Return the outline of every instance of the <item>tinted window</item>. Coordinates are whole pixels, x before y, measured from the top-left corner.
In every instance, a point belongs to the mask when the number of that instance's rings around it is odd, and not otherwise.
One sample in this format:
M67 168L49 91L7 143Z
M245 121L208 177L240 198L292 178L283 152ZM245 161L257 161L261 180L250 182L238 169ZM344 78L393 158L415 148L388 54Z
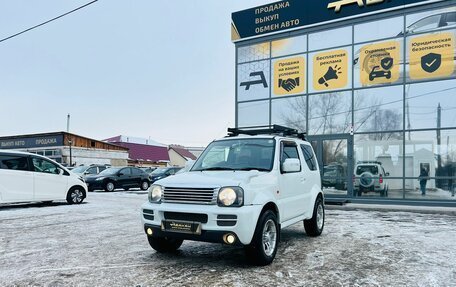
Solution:
M368 172L374 175L378 174L378 167L376 166L358 166L356 170L356 174L359 175L360 175L365 172Z
M311 146L305 145L301 145L301 148L306 162L310 170L317 170L317 162L316 160L312 149Z
M124 174L122 175L131 175L131 169L129 168L125 168L120 171L120 172Z
M135 175L139 175L143 173L140 169L132 168L131 171L132 169L132 174Z
M456 12L452 12L454 13L450 13L446 14L445 23L447 25L452 25L456 24Z
M4 169L19 170L27 171L29 170L27 157L14 156L4 155L0 155L0 169Z
M87 173L90 174L97 174L97 167L92 167L88 169L87 168Z
M41 158L32 158L33 165L34 171L39 172L45 173L58 174L59 172L59 167L56 165L48 161Z

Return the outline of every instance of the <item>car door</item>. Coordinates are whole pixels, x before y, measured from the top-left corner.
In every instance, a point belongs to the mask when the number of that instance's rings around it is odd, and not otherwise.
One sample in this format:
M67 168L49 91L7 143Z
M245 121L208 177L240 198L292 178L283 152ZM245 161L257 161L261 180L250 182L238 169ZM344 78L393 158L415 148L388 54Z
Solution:
M65 176L62 169L58 166L50 161L40 157L33 156L31 159L34 177L34 196L35 200L61 200L66 198L66 194L68 191L68 176Z
M118 172L118 176L117 181L120 186L125 187L130 186L132 185L131 176L131 168L127 167L122 169Z
M141 170L136 168L131 168L132 175L131 176L131 184L135 186L136 187L140 187L142 179L142 177L145 173Z
M16 155L0 154L0 203L24 202L33 200L33 174L30 170L28 156Z
M300 160L301 169L297 172L283 172L282 167L281 169L279 179L279 186L281 206L285 207L281 209L282 217L283 221L289 220L302 214L302 208L305 202L303 202L304 194L303 185L304 187L305 178L303 172L302 160L298 151L298 145L293 141L282 141L281 144L280 163L281 167L285 160L289 158L292 158Z

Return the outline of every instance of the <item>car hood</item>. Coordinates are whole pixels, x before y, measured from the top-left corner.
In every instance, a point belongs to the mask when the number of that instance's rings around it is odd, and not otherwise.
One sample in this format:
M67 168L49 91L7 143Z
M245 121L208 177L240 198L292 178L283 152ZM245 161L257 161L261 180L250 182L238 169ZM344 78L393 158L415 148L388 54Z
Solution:
M266 173L253 170L251 171L195 171L187 172L162 179L154 183L171 187L203 187L212 188L226 186L238 186L248 184L252 179Z

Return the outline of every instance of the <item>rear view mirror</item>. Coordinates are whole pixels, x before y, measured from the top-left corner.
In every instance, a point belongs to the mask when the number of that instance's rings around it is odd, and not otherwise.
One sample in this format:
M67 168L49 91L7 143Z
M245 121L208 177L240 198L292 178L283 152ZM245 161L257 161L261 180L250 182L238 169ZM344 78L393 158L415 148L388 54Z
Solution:
M287 158L282 165L282 168L283 172L287 173L294 172L299 172L301 169L301 164L299 159L291 158Z

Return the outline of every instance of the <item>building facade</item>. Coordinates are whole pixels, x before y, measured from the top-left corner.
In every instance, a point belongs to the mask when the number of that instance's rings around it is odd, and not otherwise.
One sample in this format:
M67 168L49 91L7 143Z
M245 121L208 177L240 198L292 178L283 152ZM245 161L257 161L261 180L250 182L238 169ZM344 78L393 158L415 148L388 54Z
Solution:
M123 166L127 164L128 154L128 148L123 147L88 138L78 135L65 132L54 132L50 133L46 133L0 137L0 149L12 149L34 153L48 157L66 166L74 166L96 164L105 164L115 166Z
M232 14L232 37L236 47L236 126L240 128L278 124L295 128L306 133L317 154L323 179L327 178L340 184L324 186L327 197L376 200L381 194L376 192L357 193L354 184L362 176L356 171L364 163L380 164L387 175L381 180L388 183L389 189L385 200L436 201L438 205L455 203L456 168L456 1L422 1L418 0L380 1L302 1L279 1ZM425 181L425 194L421 191Z

